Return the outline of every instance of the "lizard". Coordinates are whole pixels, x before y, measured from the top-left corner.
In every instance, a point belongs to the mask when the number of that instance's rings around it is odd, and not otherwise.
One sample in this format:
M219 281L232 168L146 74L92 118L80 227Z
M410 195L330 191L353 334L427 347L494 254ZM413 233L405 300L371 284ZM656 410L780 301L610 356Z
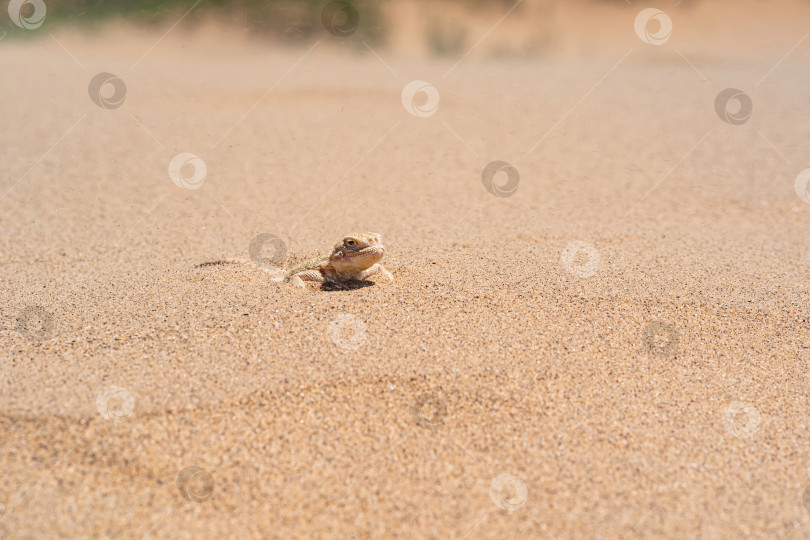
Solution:
M304 281L311 281L323 283L338 283L364 280L369 277L379 274L388 281L393 281L393 275L379 262L383 257L385 250L380 233L366 233L349 234L336 243L330 253L309 260L295 266L281 276L274 277L271 281L288 283L304 288ZM231 264L244 264L256 266L255 262L247 259L221 259L196 265L197 268L214 265Z

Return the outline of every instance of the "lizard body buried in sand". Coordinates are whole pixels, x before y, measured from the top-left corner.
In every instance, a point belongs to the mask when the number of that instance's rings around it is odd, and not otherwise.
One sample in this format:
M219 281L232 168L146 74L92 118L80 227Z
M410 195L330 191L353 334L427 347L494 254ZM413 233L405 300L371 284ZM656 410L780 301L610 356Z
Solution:
M393 275L379 263L386 251L379 233L360 233L348 235L336 243L331 253L311 259L295 266L285 273L283 277L274 277L273 281L284 281L299 287L305 287L304 281L311 281L323 283L341 283L364 280L375 275L380 275L389 281L393 281ZM227 264L245 264L256 266L254 261L243 259L222 259L195 265L199 267Z

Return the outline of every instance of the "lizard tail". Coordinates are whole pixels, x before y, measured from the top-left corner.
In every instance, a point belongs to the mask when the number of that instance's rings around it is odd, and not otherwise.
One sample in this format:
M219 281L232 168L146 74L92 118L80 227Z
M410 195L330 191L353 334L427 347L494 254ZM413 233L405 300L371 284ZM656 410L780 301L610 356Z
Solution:
M194 268L200 268L212 266L229 265L243 265L255 267L272 276L271 281L276 282L280 282L284 281L284 270L277 267L266 267L262 265L257 265L254 261L240 258L227 258L195 264Z
M255 264L251 261L246 259L232 258L227 258L225 259L221 259L200 263L193 266L196 268L200 268L209 266L222 265L234 264L239 265L251 265Z

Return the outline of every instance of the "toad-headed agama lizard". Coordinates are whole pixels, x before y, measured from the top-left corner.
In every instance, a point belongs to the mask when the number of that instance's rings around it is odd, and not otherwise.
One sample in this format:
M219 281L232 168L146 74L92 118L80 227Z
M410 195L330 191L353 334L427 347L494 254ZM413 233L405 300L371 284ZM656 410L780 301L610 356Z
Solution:
M385 247L382 242L381 235L377 233L360 233L348 235L336 243L331 253L314 258L300 264L287 271L283 277L274 277L273 281L284 281L300 287L305 287L304 281L313 281L323 283L337 283L362 280L378 274L389 281L393 281L393 275L379 263L385 252ZM244 264L256 266L256 262L245 259L221 259L196 265L196 267L230 264Z

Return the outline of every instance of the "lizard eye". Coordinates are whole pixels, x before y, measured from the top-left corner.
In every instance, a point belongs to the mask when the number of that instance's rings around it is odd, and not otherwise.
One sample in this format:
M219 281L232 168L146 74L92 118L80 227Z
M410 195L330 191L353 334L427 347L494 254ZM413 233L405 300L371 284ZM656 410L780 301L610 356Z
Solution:
M354 246L356 242L353 240L347 240L346 244L349 246Z

